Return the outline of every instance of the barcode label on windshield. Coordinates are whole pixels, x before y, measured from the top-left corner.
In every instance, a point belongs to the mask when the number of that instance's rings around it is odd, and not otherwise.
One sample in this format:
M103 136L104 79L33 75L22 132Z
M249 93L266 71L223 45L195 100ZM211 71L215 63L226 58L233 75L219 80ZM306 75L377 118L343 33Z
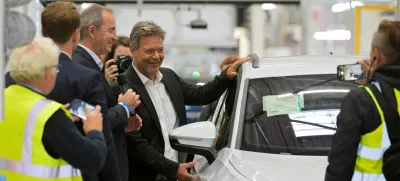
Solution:
M299 112L301 111L301 108L304 108L304 99L303 94L299 94L291 95L293 94L288 94L286 95L272 95L264 96L263 99L263 111L267 111L267 117L282 115Z

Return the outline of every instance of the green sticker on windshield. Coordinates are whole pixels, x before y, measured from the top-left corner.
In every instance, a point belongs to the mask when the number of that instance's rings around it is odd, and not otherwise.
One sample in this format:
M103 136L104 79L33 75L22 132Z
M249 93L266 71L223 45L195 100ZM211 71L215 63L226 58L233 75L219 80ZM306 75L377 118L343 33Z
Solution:
M297 94L293 95L291 94L288 94L284 95L272 95L264 96L263 99L263 111L267 111L267 117L271 117L272 116L288 114L292 113L296 113L301 111L301 108L304 108L304 99L303 94Z

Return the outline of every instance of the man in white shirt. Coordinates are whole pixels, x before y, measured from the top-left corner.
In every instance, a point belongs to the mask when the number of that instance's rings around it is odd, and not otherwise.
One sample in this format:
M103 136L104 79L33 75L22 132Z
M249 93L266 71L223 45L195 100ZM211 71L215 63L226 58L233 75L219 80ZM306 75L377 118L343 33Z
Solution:
M134 61L131 67L122 74L126 79L127 85L140 95L142 104L137 107L136 111L143 120L143 126L139 134L135 135L128 135L127 140L130 176L128 181L143 180L171 181L178 180L182 181L191 180L192 176L186 170L195 164L194 162L179 164L177 153L170 145L168 135L174 128L186 124L186 114L185 105L203 105L208 104L218 99L232 82L236 75L236 71L239 66L250 58L240 59L227 68L218 76L212 81L202 86L198 86L186 82L170 69L166 68L160 68L164 58L164 48L163 41L165 37L165 31L158 25L152 22L146 21L142 21L135 24L130 35L130 46ZM120 94L120 89L116 80L112 85L115 95Z

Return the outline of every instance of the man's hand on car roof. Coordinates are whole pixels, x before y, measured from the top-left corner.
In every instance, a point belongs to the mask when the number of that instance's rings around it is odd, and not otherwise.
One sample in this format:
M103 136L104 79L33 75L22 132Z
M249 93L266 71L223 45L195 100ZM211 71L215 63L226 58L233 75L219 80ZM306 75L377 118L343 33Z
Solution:
M230 66L228 68L226 72L226 77L231 80L235 78L237 74L237 70L239 66L251 59L251 57L244 57L239 59Z

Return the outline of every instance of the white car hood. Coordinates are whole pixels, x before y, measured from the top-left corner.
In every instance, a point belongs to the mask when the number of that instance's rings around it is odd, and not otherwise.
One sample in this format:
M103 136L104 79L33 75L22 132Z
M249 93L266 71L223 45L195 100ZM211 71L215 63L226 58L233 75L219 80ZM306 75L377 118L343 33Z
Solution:
M325 171L328 164L326 156L302 156L294 155L272 154L253 152L236 150L232 150L232 156L229 161L236 170L249 179L255 181L265 181L266 178L269 181L288 181L292 180L301 181L319 181L324 180Z

